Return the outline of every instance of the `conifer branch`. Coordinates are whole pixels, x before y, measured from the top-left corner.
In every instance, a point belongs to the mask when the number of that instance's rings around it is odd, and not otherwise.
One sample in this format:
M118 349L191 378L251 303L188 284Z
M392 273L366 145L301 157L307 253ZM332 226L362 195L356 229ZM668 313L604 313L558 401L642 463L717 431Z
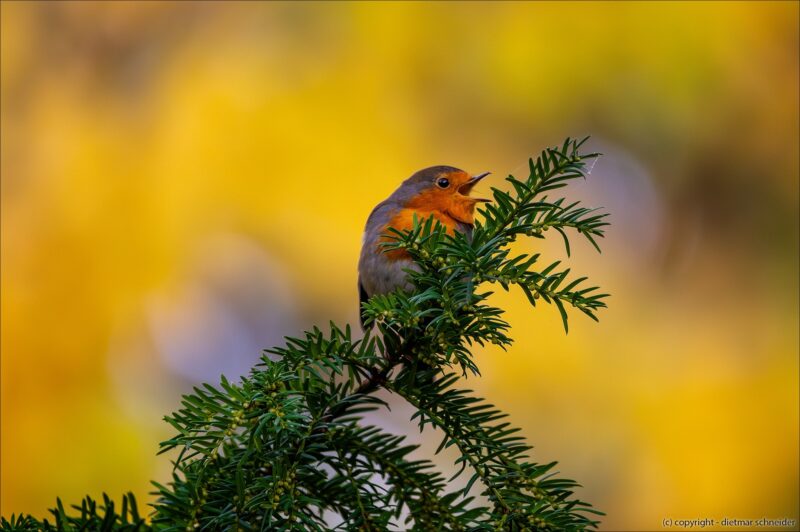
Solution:
M132 495L124 496L119 508L106 496L101 506L88 498L69 511L59 502L53 512L54 522L16 515L0 521L1 530L327 530L333 527L345 530L580 530L595 528L599 512L574 497L575 482L555 476L554 465L531 462L530 447L499 410L458 386L467 376L480 373L471 351L474 345L496 344L506 349L513 343L501 309L492 305L484 286L519 287L533 307L540 300L556 307L567 330L570 307L596 319L608 296L554 262L540 269L540 254L513 254L508 245L522 237L544 238L549 228L560 234L570 254L569 231L576 231L598 249L597 239L603 237L607 215L560 198L550 200L544 195L564 186L571 179L586 177L586 162L598 155L579 153L584 141L567 140L562 146L545 150L533 160L526 180L508 176L509 191L493 190L494 201L482 208L471 239L460 233L450 236L434 219L418 220L411 231L392 231L385 249L403 249L411 255L419 269L407 272L416 290L375 296L363 305L364 314L373 331L355 339L349 327L316 328L264 353L260 364L235 384L222 377L219 386L204 384L182 399L180 409L165 418L176 433L161 444L161 452L177 452L171 482L155 485L157 498L148 522L139 515ZM464 488L448 491L448 482L427 459L411 458L417 447L377 427L363 425L362 414L388 406L374 392L382 388L413 405L420 430L433 425L445 434L437 452L452 446L459 451L457 476L466 471L470 476Z

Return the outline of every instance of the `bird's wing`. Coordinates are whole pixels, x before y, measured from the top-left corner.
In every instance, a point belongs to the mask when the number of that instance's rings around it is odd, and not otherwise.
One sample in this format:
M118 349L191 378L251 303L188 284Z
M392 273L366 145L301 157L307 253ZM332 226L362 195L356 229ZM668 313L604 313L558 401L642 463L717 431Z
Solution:
M369 298L359 276L358 284L359 294L359 309L360 323L363 331L365 329L365 316L363 311L362 306Z

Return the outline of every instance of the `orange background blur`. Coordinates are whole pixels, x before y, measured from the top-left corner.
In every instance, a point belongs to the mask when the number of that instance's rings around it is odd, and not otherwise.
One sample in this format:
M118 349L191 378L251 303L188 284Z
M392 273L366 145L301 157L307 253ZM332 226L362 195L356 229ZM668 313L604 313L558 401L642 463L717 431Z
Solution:
M613 213L602 256L578 244L570 264L614 295L598 325L575 312L566 337L554 308L530 310L521 294L499 295L518 342L511 351L477 350L484 377L467 383L511 415L535 446L536 461L559 460L560 472L583 483L579 496L607 512L602 527L608 530L658 530L664 518L795 518L798 514L798 2L511 3L42 3L2 2L2 19L2 515L26 511L42 517L55 500L130 490L149 501L150 479L168 480L170 464L154 453L171 431L161 419L195 383L244 374L264 348L315 324L357 322L356 265L362 228L370 209L413 171L434 164L451 164L473 172L491 170L496 187L510 171L524 177L527 157L565 137L592 134L591 148L604 152L589 178L566 191ZM416 433L401 406L385 423L394 432ZM564 255L559 239L525 243L553 259Z

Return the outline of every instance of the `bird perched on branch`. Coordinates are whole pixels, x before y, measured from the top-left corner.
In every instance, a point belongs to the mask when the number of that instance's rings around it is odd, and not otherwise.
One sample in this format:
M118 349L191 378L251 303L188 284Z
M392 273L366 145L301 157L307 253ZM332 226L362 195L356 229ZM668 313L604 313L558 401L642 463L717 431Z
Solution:
M400 249L387 251L382 248L381 243L390 240L387 231L390 227L400 231L412 229L415 215L418 220L423 221L432 216L442 224L451 235L455 232L471 234L474 222L474 210L477 203L490 200L470 197L470 193L475 185L490 172L472 176L462 170L449 166L435 166L418 171L406 180L390 196L375 207L367 220L359 263L359 287L360 304L374 295L387 293L399 288L409 291L412 287L404 270L415 268L414 262L406 251ZM360 323L364 326L363 310Z

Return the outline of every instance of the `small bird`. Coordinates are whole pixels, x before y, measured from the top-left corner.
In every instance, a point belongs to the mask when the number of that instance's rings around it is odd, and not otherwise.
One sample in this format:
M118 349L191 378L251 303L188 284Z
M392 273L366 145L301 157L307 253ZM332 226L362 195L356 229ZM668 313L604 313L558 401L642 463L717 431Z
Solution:
M407 251L398 249L388 251L382 248L381 243L392 240L387 234L389 227L400 231L412 229L415 215L420 222L432 216L444 226L450 234L459 232L471 235L474 222L474 210L477 203L490 200L468 196L474 186L490 172L472 176L460 169L449 166L434 166L418 171L407 179L389 197L374 208L367 220L358 267L359 275L358 286L361 305L375 294L384 294L399 288L410 291L413 287L407 278L406 269L417 269ZM362 310L361 323L363 329L365 318Z

